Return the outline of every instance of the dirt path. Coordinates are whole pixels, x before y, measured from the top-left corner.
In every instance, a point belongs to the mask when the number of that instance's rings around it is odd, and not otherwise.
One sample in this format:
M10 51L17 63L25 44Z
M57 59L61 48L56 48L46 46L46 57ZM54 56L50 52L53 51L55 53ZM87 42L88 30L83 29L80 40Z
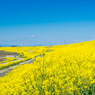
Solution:
M3 61L5 60L0 58L0 62Z
M28 64L26 63L32 64L36 59L37 58L33 59L23 62L18 65L13 66L2 70L0 70L0 77L2 77L6 75L7 73L11 71L18 66L21 65Z

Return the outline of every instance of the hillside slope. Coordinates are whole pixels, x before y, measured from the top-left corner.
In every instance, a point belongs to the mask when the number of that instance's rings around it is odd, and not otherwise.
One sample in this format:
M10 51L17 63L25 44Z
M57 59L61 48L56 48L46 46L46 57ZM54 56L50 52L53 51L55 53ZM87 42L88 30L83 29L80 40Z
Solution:
M93 86L92 86L95 82L95 40L91 41L79 43L67 45L61 45L49 47L42 48L50 51L44 52L45 56L44 55L41 59L39 56L33 64L26 64L15 69L10 73L4 77L0 78L0 95L41 95L77 95L90 94L94 93Z

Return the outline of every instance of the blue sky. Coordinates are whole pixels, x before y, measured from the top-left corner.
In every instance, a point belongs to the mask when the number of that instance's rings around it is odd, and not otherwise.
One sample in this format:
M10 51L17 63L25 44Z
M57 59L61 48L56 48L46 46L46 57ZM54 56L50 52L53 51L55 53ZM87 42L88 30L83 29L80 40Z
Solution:
M11 45L21 45L22 35L24 39L24 45L53 45L64 44L64 40L65 40L67 44L75 43L80 42L86 41L93 40L95 39L95 0L1 0L0 3L0 45L4 44Z

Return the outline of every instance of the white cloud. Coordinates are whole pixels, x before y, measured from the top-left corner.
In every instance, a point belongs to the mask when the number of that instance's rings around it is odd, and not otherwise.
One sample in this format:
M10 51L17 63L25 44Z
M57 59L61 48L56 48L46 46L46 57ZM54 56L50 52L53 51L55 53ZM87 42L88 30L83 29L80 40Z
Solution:
M74 40L75 42L79 40Z
M73 40L76 42L85 41L82 39L80 40Z
M35 38L35 36L31 36L31 38Z

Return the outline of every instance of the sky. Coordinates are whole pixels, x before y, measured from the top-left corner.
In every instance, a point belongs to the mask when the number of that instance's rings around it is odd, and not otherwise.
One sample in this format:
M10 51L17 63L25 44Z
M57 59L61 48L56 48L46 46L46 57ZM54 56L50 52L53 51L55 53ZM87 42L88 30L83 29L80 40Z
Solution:
M23 45L26 46L39 46L46 45L59 45L66 44L77 43L86 41L95 40L95 0L0 0L0 45L4 46L5 45L14 45L21 46L22 42L22 36L23 38Z

